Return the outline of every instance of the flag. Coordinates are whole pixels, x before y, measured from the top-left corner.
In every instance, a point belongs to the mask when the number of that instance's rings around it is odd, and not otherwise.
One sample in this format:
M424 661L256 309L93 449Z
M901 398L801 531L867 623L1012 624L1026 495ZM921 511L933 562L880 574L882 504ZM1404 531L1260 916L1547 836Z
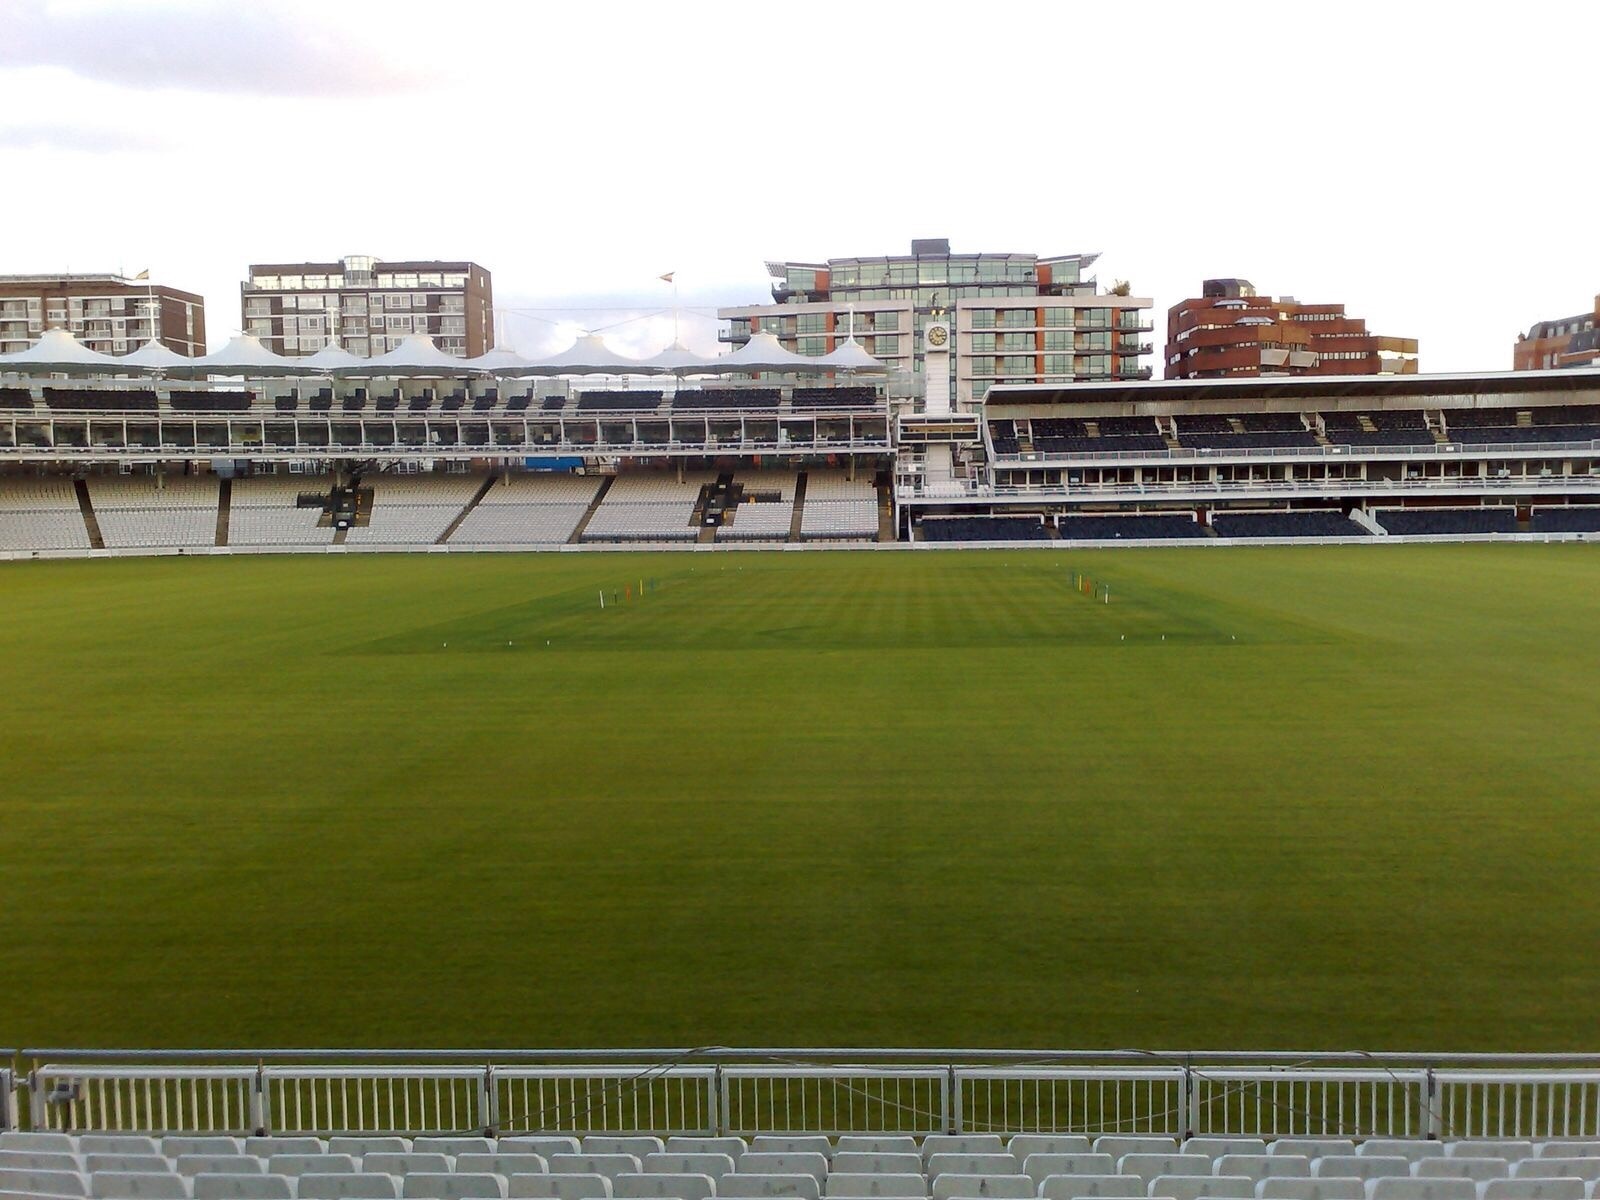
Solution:
M134 277L135 281L144 281L150 279L150 273L149 269L145 269Z
M673 271L657 276L661 281L670 283L674 281L675 271Z

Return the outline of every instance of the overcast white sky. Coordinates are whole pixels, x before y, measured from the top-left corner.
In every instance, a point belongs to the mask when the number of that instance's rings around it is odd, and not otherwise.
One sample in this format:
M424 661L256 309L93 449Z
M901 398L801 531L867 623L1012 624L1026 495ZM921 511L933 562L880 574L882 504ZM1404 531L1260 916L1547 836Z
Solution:
M238 0L0 0L0 272L122 270L205 293L213 346L238 328L238 285L247 263L342 257L472 258L492 270L498 307L543 312L508 315L509 341L526 352L564 346L573 321L593 328L671 304L659 273L676 270L685 306L758 301L766 295L765 259L903 252L913 236L948 236L957 251L1102 251L1101 284L1125 278L1163 310L1213 276L1247 276L1265 293L1344 303L1378 332L1420 337L1422 370L1509 369L1515 334L1536 320L1589 310L1600 283L1593 103L1600 3L1427 3L1077 2L577 2ZM611 335L623 347L655 350L671 336L665 316L625 323ZM714 322L689 316L685 340L713 347Z

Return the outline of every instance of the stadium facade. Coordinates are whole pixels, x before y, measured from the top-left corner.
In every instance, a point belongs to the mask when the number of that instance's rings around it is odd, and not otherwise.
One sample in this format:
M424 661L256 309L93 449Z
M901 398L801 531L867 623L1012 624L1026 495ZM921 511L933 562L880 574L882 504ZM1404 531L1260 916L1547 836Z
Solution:
M309 359L280 358L246 337L193 364L137 372L90 354L63 333L0 368L0 548L9 553L300 548L521 548L609 545L985 542L1190 543L1269 538L1368 541L1407 537L1580 537L1600 532L1600 370L998 385L976 402L949 396L952 325L944 318L924 326L922 377L887 371L850 340L824 359L793 354L761 331L736 353L709 361L673 351L645 362L622 358L594 337L540 362L500 352L458 361L419 337L370 361L325 351Z
M24 351L50 329L67 330L95 352L122 355L152 341L179 355L192 358L206 352L205 302L199 294L151 282L146 275L131 279L115 274L37 274L0 276L0 355Z
M768 262L773 304L722 307L717 315L728 323L721 338L739 347L758 331L776 334L787 348L802 354L824 354L851 335L891 369L924 370L924 335L931 324L951 324L953 346L948 369L957 400L979 400L994 383L1059 383L1148 378L1152 299L1130 295L1123 284L1104 294L1086 273L1098 254L1043 256L1031 253L953 253L947 238L914 239L909 255L830 258L823 262Z
M444 353L462 358L480 356L494 347L493 300L491 272L468 261L383 261L370 256L348 256L338 261L251 265L241 287L241 327L276 354L305 356L334 345L361 357L384 354L412 335L428 335Z

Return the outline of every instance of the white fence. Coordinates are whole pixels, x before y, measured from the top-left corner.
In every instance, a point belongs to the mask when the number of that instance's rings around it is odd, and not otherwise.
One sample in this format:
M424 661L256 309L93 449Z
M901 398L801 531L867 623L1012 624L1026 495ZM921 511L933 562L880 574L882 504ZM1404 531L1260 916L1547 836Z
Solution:
M775 1052L663 1054L658 1062L616 1062L599 1053L554 1052L542 1063L509 1053L471 1060L439 1052L423 1065L399 1065L362 1056L352 1065L322 1065L333 1053L301 1055L318 1065L285 1061L288 1051L254 1056L216 1054L206 1066L164 1054L118 1056L122 1061L39 1061L23 1075L0 1070L0 1128L247 1134L466 1133L670 1134L1024 1132L1244 1136L1583 1138L1600 1139L1600 1058L1562 1055L1527 1066L1515 1057L1324 1056L1323 1064L1249 1061L1236 1055L1183 1055L1105 1056L1097 1063L1072 1054L1004 1057L991 1051L933 1061L884 1052Z

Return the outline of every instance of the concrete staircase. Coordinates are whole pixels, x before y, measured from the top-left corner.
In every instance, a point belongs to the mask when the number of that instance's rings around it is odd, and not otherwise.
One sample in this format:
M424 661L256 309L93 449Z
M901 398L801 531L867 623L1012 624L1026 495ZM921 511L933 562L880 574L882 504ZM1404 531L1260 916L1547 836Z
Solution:
M230 515L231 517L231 501L232 479L224 478L219 481L218 508L214 540L214 545L220 547L228 546Z
M93 507L86 480L80 478L73 481L78 502L92 549L105 550L105 543Z
M445 544L456 531L473 509L478 505L499 477L491 473L482 485L436 540L435 544Z
M605 477L593 500L585 511L568 539L566 544L579 544L586 529L615 480L615 475Z

